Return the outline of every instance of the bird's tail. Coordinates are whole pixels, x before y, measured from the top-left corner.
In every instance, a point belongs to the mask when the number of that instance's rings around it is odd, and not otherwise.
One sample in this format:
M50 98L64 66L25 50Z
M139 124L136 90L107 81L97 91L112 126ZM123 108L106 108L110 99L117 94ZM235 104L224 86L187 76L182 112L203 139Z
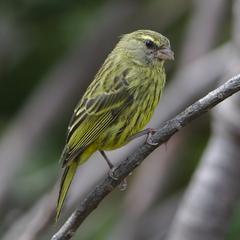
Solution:
M77 166L78 168L78 163L77 161L73 161L70 165L66 167L62 176L60 188L57 205L56 212L56 221L57 221L60 215L65 199L71 183L76 172Z

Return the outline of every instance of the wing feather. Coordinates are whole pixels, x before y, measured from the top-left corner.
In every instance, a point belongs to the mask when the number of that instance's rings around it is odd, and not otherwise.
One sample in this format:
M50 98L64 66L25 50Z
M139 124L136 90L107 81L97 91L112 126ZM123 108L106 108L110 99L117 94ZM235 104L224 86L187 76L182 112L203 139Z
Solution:
M108 91L93 97L89 96L85 96L74 112L74 114L72 118L69 126L69 130L67 136L67 142L61 158L64 166L69 162L76 158L88 145L95 141L100 134L115 120L122 110L126 108L133 101L132 92L125 84L119 84L119 88L112 91Z

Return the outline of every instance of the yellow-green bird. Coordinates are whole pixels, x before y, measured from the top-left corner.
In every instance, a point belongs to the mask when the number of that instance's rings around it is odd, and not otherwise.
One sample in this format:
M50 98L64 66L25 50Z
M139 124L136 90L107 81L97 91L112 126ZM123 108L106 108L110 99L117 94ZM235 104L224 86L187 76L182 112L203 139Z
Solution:
M123 35L120 40L105 61L76 107L68 128L66 144L61 157L62 163L65 169L62 177L57 206L57 214L56 218L58 219L69 188L78 166L85 162L95 151L100 151L111 169L113 168L104 151L118 148L126 144L135 136L152 133L152 129L141 131L149 121L158 103L165 84L165 73L164 64L165 60L174 60L174 55L171 49L169 40L164 36L157 32L149 30L138 30L131 33Z

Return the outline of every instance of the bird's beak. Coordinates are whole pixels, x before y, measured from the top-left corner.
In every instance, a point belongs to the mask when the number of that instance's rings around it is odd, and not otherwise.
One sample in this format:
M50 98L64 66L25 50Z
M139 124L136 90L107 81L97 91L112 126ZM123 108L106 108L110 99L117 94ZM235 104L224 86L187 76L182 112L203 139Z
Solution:
M170 48L166 47L159 49L157 53L157 57L161 60L174 60L174 53Z

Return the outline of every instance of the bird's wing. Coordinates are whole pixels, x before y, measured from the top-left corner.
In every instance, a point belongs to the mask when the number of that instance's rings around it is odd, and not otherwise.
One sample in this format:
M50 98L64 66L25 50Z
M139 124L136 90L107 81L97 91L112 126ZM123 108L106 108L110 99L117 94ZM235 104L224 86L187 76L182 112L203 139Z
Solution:
M93 97L84 97L79 105L75 110L71 121L69 126L66 145L61 158L64 166L72 160L76 158L79 154L85 150L87 146L93 142L116 118L122 110L126 108L133 100L132 92L125 83L121 83L123 84L118 84L118 89L115 88L113 91L106 91Z

